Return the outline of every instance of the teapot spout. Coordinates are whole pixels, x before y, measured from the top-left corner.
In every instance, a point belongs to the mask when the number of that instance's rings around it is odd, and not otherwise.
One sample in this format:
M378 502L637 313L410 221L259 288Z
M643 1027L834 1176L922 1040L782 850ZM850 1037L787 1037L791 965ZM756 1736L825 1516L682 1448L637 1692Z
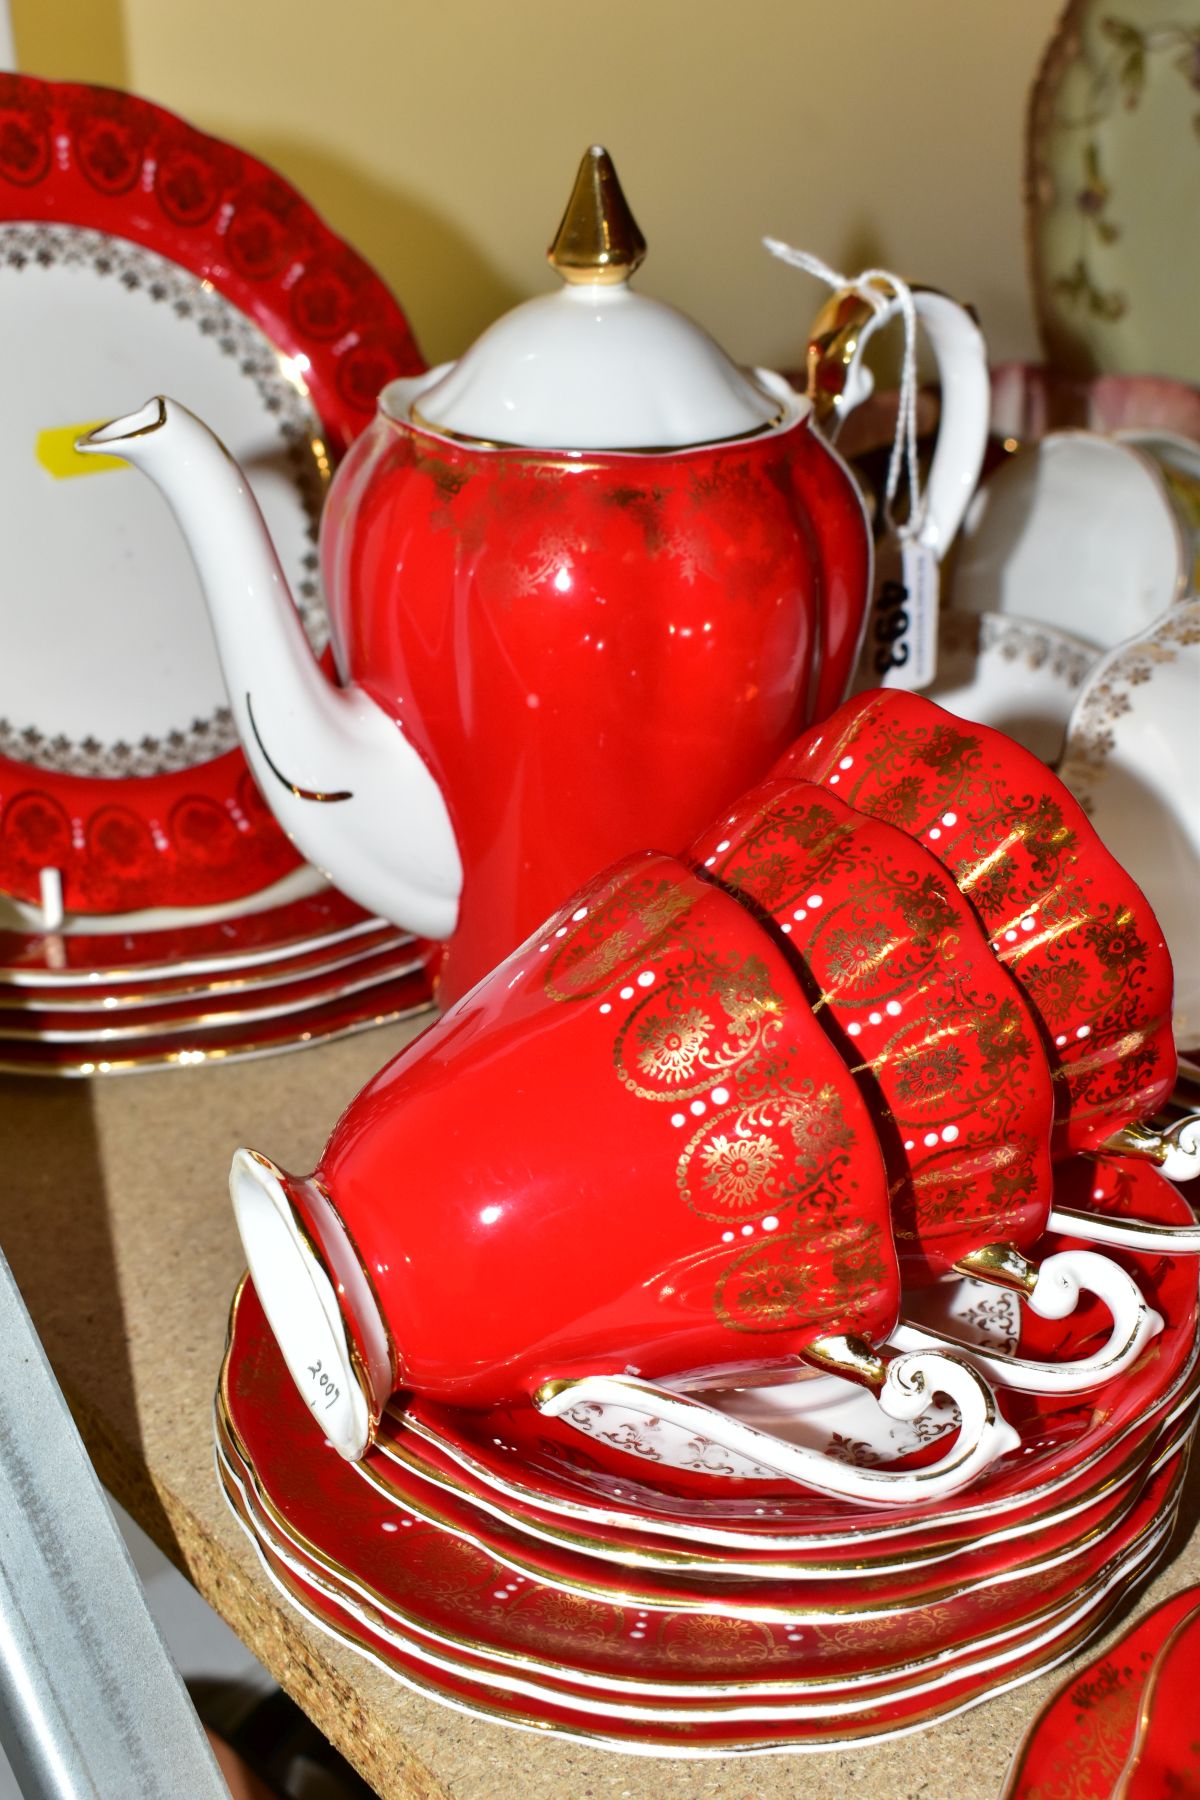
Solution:
M396 721L358 687L340 688L325 677L311 651L261 512L240 467L210 429L180 403L158 396L136 412L97 428L78 441L79 452L115 455L138 467L155 482L171 507L197 568L239 737L259 787L281 826L303 854L360 905L426 938L449 937L457 920L462 871L455 834L442 793L429 769Z

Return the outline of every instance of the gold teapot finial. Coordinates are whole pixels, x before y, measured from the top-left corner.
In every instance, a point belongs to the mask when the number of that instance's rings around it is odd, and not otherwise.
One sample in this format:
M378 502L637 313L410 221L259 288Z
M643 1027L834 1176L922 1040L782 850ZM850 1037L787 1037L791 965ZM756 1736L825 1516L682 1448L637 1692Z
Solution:
M646 244L623 195L611 158L603 147L594 144L584 154L564 216L548 253L548 261L566 283L615 284L627 280L645 258Z

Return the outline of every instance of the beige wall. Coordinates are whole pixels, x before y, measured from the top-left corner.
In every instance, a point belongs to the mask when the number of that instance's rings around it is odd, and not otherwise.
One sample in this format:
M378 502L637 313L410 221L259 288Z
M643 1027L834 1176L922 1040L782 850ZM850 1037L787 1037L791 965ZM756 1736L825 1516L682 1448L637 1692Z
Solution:
M819 292L808 279L774 265L757 244L765 231L797 241L843 267L878 260L976 303L997 359L1035 351L1023 259L1020 190L1025 94L1060 0L642 0L233 0L12 0L19 61L31 73L128 85L275 163L396 288L430 360L455 356L500 309L547 283L542 257L587 142L607 143L651 248L639 285L692 311L741 361L796 362Z

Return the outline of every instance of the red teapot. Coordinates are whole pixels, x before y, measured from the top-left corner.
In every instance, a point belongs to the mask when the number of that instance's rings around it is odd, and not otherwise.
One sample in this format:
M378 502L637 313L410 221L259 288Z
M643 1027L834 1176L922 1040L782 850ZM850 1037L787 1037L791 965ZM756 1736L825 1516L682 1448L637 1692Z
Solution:
M549 258L563 285L501 317L459 361L385 387L374 423L352 448L333 481L321 541L336 680L313 660L257 507L240 471L204 425L164 398L81 439L80 448L116 454L146 470L172 506L199 568L239 734L264 796L299 849L359 903L427 937L448 940L439 998L449 1003L529 933L557 900L598 868L650 843L676 851L728 802L762 776L806 722L826 714L845 694L856 658L870 586L871 535L855 481L812 425L810 403L773 372L740 370L696 324L629 286L645 248L605 152L589 150Z

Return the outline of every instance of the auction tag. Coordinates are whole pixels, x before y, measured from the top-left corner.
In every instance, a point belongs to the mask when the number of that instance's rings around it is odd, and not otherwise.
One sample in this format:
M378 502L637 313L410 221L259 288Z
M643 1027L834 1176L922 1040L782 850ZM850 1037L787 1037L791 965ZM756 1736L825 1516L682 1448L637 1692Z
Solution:
M930 548L912 540L902 540L889 530L876 543L874 598L859 667L859 687L880 686L918 691L931 683L936 675L939 592L939 570L936 556Z

